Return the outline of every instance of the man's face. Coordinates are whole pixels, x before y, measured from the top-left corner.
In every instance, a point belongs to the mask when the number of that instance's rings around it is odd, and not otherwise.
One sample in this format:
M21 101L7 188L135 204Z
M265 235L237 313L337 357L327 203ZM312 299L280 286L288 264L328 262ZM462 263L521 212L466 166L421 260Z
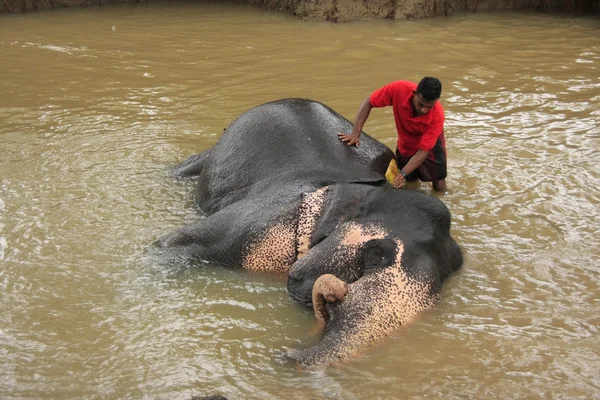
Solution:
M412 104L414 109L419 116L426 114L433 108L437 101L438 100L429 101L425 100L423 96L415 91L413 91L413 95Z

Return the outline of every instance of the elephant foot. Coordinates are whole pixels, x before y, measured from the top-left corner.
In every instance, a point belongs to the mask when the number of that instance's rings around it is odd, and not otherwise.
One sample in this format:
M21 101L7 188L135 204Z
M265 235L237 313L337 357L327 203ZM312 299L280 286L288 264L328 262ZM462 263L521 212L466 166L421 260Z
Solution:
M326 309L325 304L326 302L331 303L343 301L348 291L348 284L331 274L324 274L317 279L313 286L312 297L313 307L319 330L323 330L329 320L329 314Z

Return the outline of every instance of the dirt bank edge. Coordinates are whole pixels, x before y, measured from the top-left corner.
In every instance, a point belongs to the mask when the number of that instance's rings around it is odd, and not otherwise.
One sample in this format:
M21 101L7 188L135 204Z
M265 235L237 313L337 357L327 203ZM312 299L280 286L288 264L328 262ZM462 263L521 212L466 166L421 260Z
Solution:
M587 13L598 13L600 6L600 0L238 0L234 3L250 4L269 10L280 12L311 20L325 20L335 22L346 22L359 19L379 18L396 19L415 19L440 16L447 16L458 11L493 10L502 9L527 10L564 10L568 7L572 10L580 10ZM113 3L121 3L138 4L140 0L0 0L0 13L8 13L33 11L74 6L89 6ZM169 0L175 7L177 3L190 2L186 0ZM140 3L150 2L153 0L145 0Z

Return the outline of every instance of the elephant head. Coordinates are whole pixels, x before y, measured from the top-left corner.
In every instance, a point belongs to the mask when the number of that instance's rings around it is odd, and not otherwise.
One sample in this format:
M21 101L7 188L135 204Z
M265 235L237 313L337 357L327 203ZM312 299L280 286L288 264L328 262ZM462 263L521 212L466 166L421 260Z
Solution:
M310 250L293 265L289 274L288 290L291 297L302 304L314 307L317 320L324 329L323 338L313 347L303 350L289 350L287 356L302 365L327 364L349 358L371 343L387 336L396 328L411 321L416 315L439 301L442 281L462 264L462 254L458 246L450 236L450 215L447 209L437 198L406 190L395 190L388 186L361 188L359 199L347 195L354 185L333 187L312 237ZM347 206L344 211L335 211L340 192L346 193L343 204Z

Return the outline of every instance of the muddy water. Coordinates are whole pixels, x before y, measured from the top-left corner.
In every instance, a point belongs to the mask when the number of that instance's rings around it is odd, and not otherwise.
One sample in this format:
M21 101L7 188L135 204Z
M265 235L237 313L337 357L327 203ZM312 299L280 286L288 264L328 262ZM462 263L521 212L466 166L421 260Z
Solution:
M151 5L62 10L0 17L0 357L0 398L185 399L194 394L223 393L232 399L591 398L600 396L599 210L600 200L600 21L593 19L506 13L458 15L421 21L368 21L339 25L304 21L245 7L199 5ZM287 298L284 278L222 269L216 266L172 271L144 263L144 253L155 239L198 217L192 205L192 183L170 181L167 168L215 143L225 127L242 112L259 103L283 97L306 97L325 102L352 120L361 101L375 88L395 79L418 79L427 73L443 80L451 191L442 197L454 215L453 232L466 254L465 268L446 283L441 304L359 359L340 366L302 372L280 360L281 347L310 343L314 316ZM393 148L396 139L390 109L375 110L364 129Z

